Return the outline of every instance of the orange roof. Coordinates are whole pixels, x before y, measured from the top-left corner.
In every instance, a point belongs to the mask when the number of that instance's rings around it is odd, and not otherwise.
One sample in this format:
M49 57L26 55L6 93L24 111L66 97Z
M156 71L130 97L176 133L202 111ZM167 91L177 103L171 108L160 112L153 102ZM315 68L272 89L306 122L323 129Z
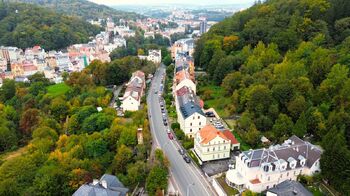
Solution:
M249 181L253 184L257 184L261 183L259 179L254 179Z
M203 144L207 144L208 143L212 140L216 138L218 136L225 140L229 140L221 131L217 130L214 126L210 125L205 125L199 132L200 136L202 139L201 143Z
M231 132L232 131L226 130L222 133L230 140L231 140L231 144L238 144L239 143L235 137Z

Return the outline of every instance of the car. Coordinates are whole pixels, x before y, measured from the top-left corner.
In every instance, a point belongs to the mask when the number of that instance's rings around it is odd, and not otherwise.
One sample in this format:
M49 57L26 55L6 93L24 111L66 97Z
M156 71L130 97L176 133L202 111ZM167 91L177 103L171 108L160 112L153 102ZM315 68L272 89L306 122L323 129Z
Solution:
M180 149L177 151L181 154L179 155L184 155L185 153L186 152L182 149Z
M187 155L183 155L183 159L184 159L186 163L190 163L191 161L191 160Z
M155 94L158 94L158 91L155 91Z
M168 136L170 140L173 140L174 139L172 134L170 133L168 133Z
M168 127L167 132L168 134L171 133L170 129Z
M163 125L164 123L164 126L166 126L168 125L167 121L164 121Z
M222 123L220 122L214 122L214 125L217 126L222 126Z

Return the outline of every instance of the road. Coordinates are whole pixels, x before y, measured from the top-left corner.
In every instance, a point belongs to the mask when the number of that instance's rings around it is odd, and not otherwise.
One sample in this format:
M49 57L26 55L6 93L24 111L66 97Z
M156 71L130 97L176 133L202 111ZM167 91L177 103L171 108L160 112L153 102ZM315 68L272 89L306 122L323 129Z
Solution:
M175 188L178 189L179 193L184 196L207 196L205 195L212 196L218 195L212 191L211 187L205 176L202 175L198 168L193 165L193 163L189 164L185 162L181 156L178 151L179 147L178 143L169 139L166 132L166 128L163 124L161 109L160 107L158 94L155 94L155 91L159 91L162 80L162 76L165 72L165 67L161 66L157 71L154 76L151 87L149 93L147 97L148 109L148 113L151 117L150 118L150 123L153 140L159 147L163 150L170 162L170 173L171 177L175 182Z

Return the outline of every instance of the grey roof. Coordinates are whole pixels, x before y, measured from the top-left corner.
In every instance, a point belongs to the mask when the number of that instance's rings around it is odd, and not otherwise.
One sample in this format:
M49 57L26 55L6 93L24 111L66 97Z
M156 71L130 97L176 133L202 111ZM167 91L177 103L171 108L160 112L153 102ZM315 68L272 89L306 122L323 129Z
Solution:
M129 190L126 188L124 186L119 180L116 176L111 175L107 174L104 174L101 178L99 182L96 184L91 183L80 186L78 190L72 195L74 196L126 196ZM106 181L107 185L107 188L103 187L102 185L102 181Z
M191 101L192 102L189 102L184 105L180 106L180 109L182 114L185 119L191 116L192 114L197 113L198 113L204 116L205 115L200 106Z
M306 159L306 166L310 168L316 161L320 159L322 152L320 148L315 146L308 142L302 140L296 136L292 136L281 145L270 146L268 149L261 149L245 151L243 153L250 161L250 167L259 167L263 163L272 163L272 164L276 161L283 159L284 161L288 161L289 158L293 158L297 161L296 168L302 167L300 164L299 157L300 155ZM288 164L287 170L291 169Z
M107 183L108 187L120 187L124 188L124 186L119 180L116 176L108 174L105 174L101 177L100 181L105 180Z
M273 188L266 190L269 192L277 194L279 196L312 196L312 192L311 194L303 185L296 181L288 180L286 180L277 185Z

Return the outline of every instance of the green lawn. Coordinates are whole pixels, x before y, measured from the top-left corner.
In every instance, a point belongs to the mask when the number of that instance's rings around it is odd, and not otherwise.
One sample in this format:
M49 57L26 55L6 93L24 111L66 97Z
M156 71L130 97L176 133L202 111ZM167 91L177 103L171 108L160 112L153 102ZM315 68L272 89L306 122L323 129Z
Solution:
M237 190L227 185L227 183L225 181L225 177L224 175L218 178L216 178L216 179L224 190L228 196L233 196L239 193Z
M51 96L56 97L64 94L71 88L68 86L64 83L60 83L58 84L52 85L47 88L47 94Z

